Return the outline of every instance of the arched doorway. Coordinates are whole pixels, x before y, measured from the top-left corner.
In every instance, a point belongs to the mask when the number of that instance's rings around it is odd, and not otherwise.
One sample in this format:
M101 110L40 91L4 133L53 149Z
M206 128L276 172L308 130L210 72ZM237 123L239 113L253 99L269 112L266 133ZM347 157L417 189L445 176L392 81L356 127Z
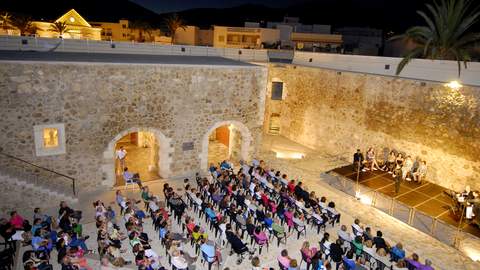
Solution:
M206 171L210 163L217 164L227 158L235 164L242 160L250 160L252 135L248 128L240 122L231 120L233 121L225 121L219 122L210 127L202 140L202 151L200 155L201 165L202 171Z
M127 153L125 164L131 172L138 172L142 181L148 181L163 178L168 178L170 175L171 154L174 150L171 144L171 139L166 137L161 131L153 128L131 128L120 133L111 140L104 153L104 161L102 165L103 179L103 185L112 186L117 186L125 184L121 175L121 168L120 163L117 158L117 150L123 146Z
M153 133L141 131L139 132L133 132L124 136L117 141L115 145L115 167L116 177L115 186L121 186L125 184L122 173L124 168L128 167L128 170L133 173L138 173L142 181L146 182L159 179L158 167L159 155L158 156L159 147L158 143ZM122 162L118 159L119 155L124 158Z

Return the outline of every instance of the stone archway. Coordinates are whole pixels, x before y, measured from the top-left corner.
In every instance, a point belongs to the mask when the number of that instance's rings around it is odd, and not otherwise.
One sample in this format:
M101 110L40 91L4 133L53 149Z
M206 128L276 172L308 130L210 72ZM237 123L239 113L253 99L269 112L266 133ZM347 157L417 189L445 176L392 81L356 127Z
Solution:
M102 185L113 187L116 181L115 168L115 146L118 140L127 135L134 132L149 132L154 134L155 138L158 143L159 150L158 151L159 158L158 159L158 172L161 178L167 178L171 176L171 170L170 166L172 161L171 155L169 154L173 153L174 149L171 145L172 138L168 138L159 130L154 128L132 127L117 134L108 144L106 149L103 154L103 162L101 168L103 176Z
M227 125L232 125L236 127L240 133L242 138L241 143L241 151L240 156L242 160L248 161L252 152L251 145L253 139L250 130L242 123L238 121L234 120L228 120L224 121L218 122L211 126L203 136L201 143L201 152L199 156L200 160L200 167L201 171L207 171L208 167L208 157L209 135L215 130L219 127Z

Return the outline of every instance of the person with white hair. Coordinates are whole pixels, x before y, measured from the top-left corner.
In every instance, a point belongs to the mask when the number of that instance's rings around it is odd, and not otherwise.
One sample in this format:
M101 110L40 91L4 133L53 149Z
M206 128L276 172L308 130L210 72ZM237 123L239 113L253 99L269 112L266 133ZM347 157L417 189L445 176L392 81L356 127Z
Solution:
M425 264L423 268L421 269L426 270L434 270L434 268L430 265L432 265L432 261L429 259L425 259Z

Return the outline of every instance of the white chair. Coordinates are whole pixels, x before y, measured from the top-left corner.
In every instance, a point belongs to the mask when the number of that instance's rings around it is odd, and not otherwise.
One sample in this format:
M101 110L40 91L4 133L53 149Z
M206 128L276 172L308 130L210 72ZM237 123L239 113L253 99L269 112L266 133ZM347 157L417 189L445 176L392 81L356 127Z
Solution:
M127 180L124 176L125 186L125 190L127 190L129 185L133 186L132 187L132 189L136 189L135 188L136 183L132 180L134 179Z

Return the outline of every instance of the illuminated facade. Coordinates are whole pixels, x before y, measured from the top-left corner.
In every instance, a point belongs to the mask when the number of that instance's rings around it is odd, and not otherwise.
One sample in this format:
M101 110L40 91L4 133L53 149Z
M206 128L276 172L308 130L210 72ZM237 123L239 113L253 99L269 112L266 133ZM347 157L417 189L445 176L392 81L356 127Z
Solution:
M36 29L36 35L39 37L56 38L60 37L68 39L80 39L101 40L101 28L92 27L82 16L73 9L69 11L52 23L50 22L35 21L31 23ZM64 33L60 33L54 30L54 23L64 23L66 27Z
M91 24L96 27L101 29L101 39L111 41L133 41L146 42L155 41L161 34L160 29L152 29L145 27L143 29L139 26L136 27L130 20L122 19L117 22L92 22Z
M257 49L261 48L265 44L273 44L279 42L280 38L280 32L278 29L274 29L254 27L236 27L214 26L213 41L214 47L225 48L253 48Z

